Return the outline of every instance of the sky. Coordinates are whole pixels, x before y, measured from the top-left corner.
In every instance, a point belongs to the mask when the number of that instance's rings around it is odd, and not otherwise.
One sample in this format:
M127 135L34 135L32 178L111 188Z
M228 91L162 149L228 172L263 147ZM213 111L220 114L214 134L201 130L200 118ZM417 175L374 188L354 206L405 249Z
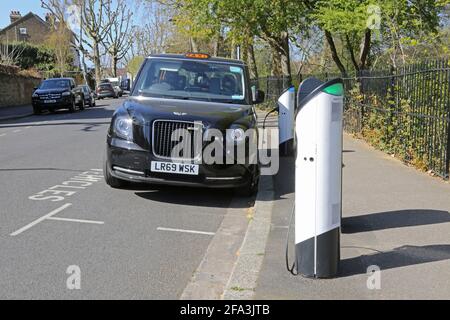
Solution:
M41 8L41 4L40 0L0 0L0 29L4 28L10 24L10 20L9 16L11 11L19 11L23 16L29 13L30 11L38 15L44 19L46 11Z

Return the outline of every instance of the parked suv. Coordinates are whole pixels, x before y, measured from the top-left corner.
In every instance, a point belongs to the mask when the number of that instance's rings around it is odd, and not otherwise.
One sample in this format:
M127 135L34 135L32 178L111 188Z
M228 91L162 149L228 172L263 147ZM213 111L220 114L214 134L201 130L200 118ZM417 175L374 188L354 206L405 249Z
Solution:
M59 109L67 109L73 113L76 109L83 110L85 105L81 93L76 88L75 82L73 78L51 78L43 81L35 90L32 96L32 100L33 110L35 114L39 114L44 110L48 110L52 112Z
M118 98L118 96L119 96L117 91L113 86L112 84L108 82L104 82L104 83L99 84L97 88L97 99L99 100L105 98Z
M233 158L231 163L228 161L207 163L201 159L210 144L205 138L214 132L222 135L213 139L220 147L213 152L217 159L232 158L231 150L248 144L258 145L258 136L256 128L257 120L254 105L264 101L264 92L256 91L253 95L250 89L248 68L242 61L217 58L212 58L204 54L187 54L185 55L152 55L145 60L138 74L130 95L115 112L112 118L107 138L107 148L104 169L105 180L111 187L120 188L130 182L220 188L236 188L241 193L247 195L254 193L257 189L260 171L258 161L251 161L245 152L245 161L239 162ZM178 132L182 132L181 142L187 147L177 155L174 151L177 147L173 138ZM200 146L189 147L194 137L200 137ZM245 134L250 131L255 132L251 137Z
M81 85L77 87L77 90L81 93L83 98L84 98L84 103L90 107L94 107L96 106L95 97L96 99L96 94L91 89L88 85Z

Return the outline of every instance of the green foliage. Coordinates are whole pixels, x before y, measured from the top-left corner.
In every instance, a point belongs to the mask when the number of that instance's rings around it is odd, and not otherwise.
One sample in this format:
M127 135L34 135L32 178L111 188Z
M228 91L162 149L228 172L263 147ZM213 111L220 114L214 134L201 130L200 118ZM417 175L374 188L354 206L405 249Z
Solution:
M55 63L55 56L52 50L47 47L42 45L40 46L34 45L24 42L19 42L17 43L9 44L9 46L16 46L18 52L21 52L17 59L17 64L20 68L24 70L31 69L36 69L45 71L49 71L54 69Z
M331 32L340 34L359 33L363 33L366 28L366 23L369 16L367 9L369 5L378 3L370 0L361 1L357 0L322 0L316 2L316 10L312 15L319 26L323 29Z
M136 56L131 59L128 64L127 67L128 72L130 72L133 76L134 77L136 76L141 66L145 59L144 57L140 56Z
M447 59L413 65L409 65L401 69L394 75L385 74L376 78L365 77L362 91L359 81L355 81L353 89L347 92L344 119L346 130L362 137L375 147L404 161L413 165L421 170L431 170L442 175L445 174L447 140L448 114L450 84L447 79L449 75Z
M366 52L369 52L368 64L387 63L396 66L403 65L417 58L418 52L423 48L423 43L431 43L438 33L441 11L450 1L418 0L387 0L383 1L365 0L320 0L315 3L315 10L312 14L315 22L322 30L330 32L333 36L337 47L336 53L344 65L352 64L358 69L355 65L361 53L355 52L360 49L361 43L365 43ZM370 41L362 41L369 30L371 34ZM363 68L368 66L362 64ZM349 53L353 52L354 57Z

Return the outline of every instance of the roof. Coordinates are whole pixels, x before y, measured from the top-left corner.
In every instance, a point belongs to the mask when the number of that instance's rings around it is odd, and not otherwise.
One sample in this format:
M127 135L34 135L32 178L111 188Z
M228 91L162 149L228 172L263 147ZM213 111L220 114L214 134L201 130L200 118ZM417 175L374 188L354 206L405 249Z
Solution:
M203 61L208 60L206 61L225 63L243 65L244 67L245 63L244 62L240 60L223 58L215 57L211 57L207 59L202 59L188 58L183 54L153 54L148 57L149 58L168 58L175 59L194 60Z
M29 19L34 17L35 18L40 22L45 25L49 27L51 26L38 15L31 12L29 12L29 13L12 23L3 29L0 30L0 32L3 32L8 30L20 24Z
M63 78L48 78L44 80L74 80L74 79L69 77L65 77Z

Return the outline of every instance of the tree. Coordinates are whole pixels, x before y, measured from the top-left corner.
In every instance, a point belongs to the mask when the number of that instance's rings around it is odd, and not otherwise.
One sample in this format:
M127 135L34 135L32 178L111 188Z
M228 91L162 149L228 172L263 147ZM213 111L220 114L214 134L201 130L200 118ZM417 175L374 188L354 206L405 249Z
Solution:
M112 0L41 0L41 4L43 8L49 10L55 17L60 25L68 27L69 23L66 19L66 14L69 9L77 9L72 13L71 18L79 23L79 29L72 33L72 46L77 50L83 54L83 60L86 55L94 63L96 83L99 83L102 77L101 66L101 48L116 18L116 14L110 15L107 14L112 11ZM86 81L86 65L83 61L84 76Z
M307 24L307 1L289 0L170 0L171 4L178 8L178 14L175 20L178 26L191 34L194 38L200 36L213 37L221 27L228 29L228 35L244 46L245 51L253 41L254 37L258 37L266 41L271 47L274 53L275 61L274 65L280 65L279 71L275 67L276 75L282 75L291 78L290 54L289 42L291 33L304 28Z
M92 49L91 57L94 63L96 84L100 83L102 77L101 64L101 54L100 47L104 42L110 31L117 17L115 13L111 14L107 14L112 11L112 0L81 0L81 15L82 27L86 35L90 41L85 41L83 42Z
M132 18L133 14L124 0L117 0L118 2L117 7L115 11L109 11L106 13L108 17L107 20L112 22L107 34L107 36L104 42L108 53L110 54L112 61L112 68L113 76L117 78L117 66L119 61L123 59L131 47L132 45L132 35L134 32L134 28L132 25Z
M15 66L19 65L20 59L24 50L23 46L19 46L21 45L17 43L10 44L8 41L5 43L0 43L0 64L11 66Z
M165 53L171 40L176 37L174 25L171 19L173 15L169 7L165 6L153 1L148 1L143 8L143 14L142 21L139 27L136 28L134 34L134 44L133 49L137 55L147 56L156 53Z
M64 28L70 30L68 23L66 20L66 13L69 7L73 5L73 8L79 8L82 0L41 0L41 7L49 11L52 17L53 24L57 23L60 28ZM70 44L73 49L76 50L78 56L81 56L81 61L82 65L83 77L86 84L87 82L87 68L85 60L85 56L89 54L84 45L84 35L83 30L81 27L81 17L78 22L77 32L71 29L72 33L70 35ZM75 16L72 18L76 18Z
M143 56L136 56L130 60L127 65L127 69L130 74L131 74L133 79L136 77L139 70L142 64L145 59Z
M47 38L45 42L46 46L51 49L54 54L56 63L54 69L62 78L65 73L70 67L73 62L73 54L71 49L70 40L70 32L67 28L61 27L56 26Z
M313 11L312 16L316 23L323 31L334 62L342 74L346 75L348 71L344 63L349 60L355 72L368 68L371 51L375 45L381 47L381 51L390 53L392 64L396 66L398 52L405 58L404 46L409 39L417 38L419 34L429 34L437 30L439 20L438 15L444 4L449 1L419 0L389 0L378 2L371 0L319 0L308 4ZM338 46L339 42L343 50L339 53Z

